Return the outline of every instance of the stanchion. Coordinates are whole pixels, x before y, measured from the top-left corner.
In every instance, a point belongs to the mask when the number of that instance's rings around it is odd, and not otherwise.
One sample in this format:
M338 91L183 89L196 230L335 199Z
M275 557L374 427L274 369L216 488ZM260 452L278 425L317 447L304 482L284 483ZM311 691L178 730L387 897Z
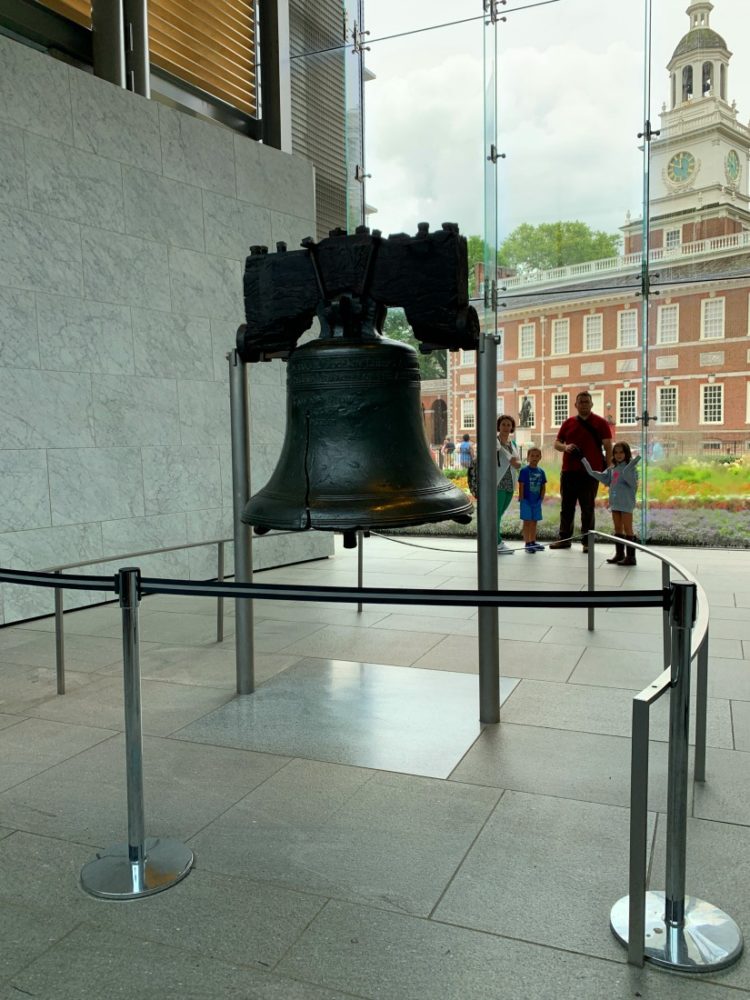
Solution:
M693 583L677 582L672 584L671 633L671 690L670 705L665 890L646 892L643 922L633 933L644 933L643 957L629 953L629 962L639 965L643 958L659 966L682 972L713 972L734 964L744 948L741 931L732 918L715 906L701 899L685 895L690 683L691 663L691 632L696 616L696 587ZM613 933L627 948L629 941L629 896L624 896L612 908L610 922Z
M223 642L224 634L224 600L221 596L217 598L217 643ZM224 569L225 565L224 558L224 541L219 541L217 545L217 582L224 582Z
M128 842L113 845L81 868L81 885L91 895L109 899L130 899L152 894L168 888L186 876L193 863L193 851L175 839L145 838L143 779L140 670L139 655L139 569L123 568L118 572L120 601L122 612L128 831Z
M357 533L357 563L358 569L357 586L361 589L363 585L363 547L365 532L360 529ZM361 601L357 605L357 612L362 613L363 609L363 605Z
M55 634L56 668L57 690L58 695L65 695L65 668L64 647L63 600L64 596L62 588L55 588L54 594Z
M596 536L593 531L589 531L587 535L587 561L588 579L587 584L589 593L593 593L596 587L595 580ZM587 626L589 631L594 631L595 627L595 610L593 606L588 608L587 619Z

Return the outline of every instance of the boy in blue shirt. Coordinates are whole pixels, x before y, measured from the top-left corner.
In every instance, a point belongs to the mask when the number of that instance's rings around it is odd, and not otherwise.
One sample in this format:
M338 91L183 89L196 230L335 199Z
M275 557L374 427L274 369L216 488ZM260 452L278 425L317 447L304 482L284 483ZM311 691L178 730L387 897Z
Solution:
M545 546L536 542L537 522L542 520L542 502L544 498L546 489L546 475L539 465L542 455L541 450L536 447L530 447L527 453L527 465L520 471L518 480L519 490L520 515L523 522L523 536L525 544L525 551L530 554L544 550Z

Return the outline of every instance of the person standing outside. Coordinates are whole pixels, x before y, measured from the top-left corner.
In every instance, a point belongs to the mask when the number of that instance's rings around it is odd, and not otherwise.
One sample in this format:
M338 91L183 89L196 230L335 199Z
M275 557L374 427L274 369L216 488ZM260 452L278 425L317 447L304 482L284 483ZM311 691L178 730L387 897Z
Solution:
M537 542L537 524L542 518L542 503L544 499L546 488L546 475L539 465L542 457L542 452L538 447L532 446L527 451L527 465L520 471L518 481L520 514L523 524L523 534L526 552L532 554L544 550L545 546Z
M468 469L471 461L474 457L474 452L470 437L468 434L464 434L458 448L459 462L460 468Z
M570 548L573 531L576 503L580 508L583 552L588 552L588 531L595 527L595 500L599 484L597 480L589 475L582 463L584 456L594 471L602 472L611 464L612 446L612 430L606 420L593 412L591 394L587 391L581 391L576 396L575 405L578 415L566 419L560 427L554 446L563 456L560 483L561 502L559 539L550 545L550 549Z
M501 523L502 517L510 504L514 495L521 462L519 451L511 436L515 431L515 419L505 413L499 417L497 421L498 442L497 461L497 547L498 555L508 555L513 554L513 550L503 541L501 531Z

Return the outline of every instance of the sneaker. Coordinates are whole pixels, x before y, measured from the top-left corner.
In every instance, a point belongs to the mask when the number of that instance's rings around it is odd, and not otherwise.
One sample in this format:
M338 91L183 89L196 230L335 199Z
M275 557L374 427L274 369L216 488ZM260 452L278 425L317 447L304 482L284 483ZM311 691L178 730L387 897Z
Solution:
M537 548L533 543L525 543L525 551L529 554L536 554Z
M514 554L514 550L510 548L503 542L497 547L497 555L510 555Z
M587 554L588 552L588 545L584 544L582 546L582 550L583 554Z
M566 549L571 547L571 542L568 540L562 539L564 540L559 540L552 543L549 546L550 549Z
M538 542L533 543L533 544L536 551L544 551L546 547L545 546L545 545Z

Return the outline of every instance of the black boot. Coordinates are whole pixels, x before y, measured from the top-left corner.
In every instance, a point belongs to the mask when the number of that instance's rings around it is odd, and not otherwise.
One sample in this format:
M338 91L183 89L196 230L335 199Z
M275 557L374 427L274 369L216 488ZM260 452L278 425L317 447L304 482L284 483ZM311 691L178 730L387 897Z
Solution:
M637 564L636 559L636 550L629 546L625 546L625 555L624 559L620 561L619 565L628 566L634 566ZM635 542L635 536L624 536L628 541Z
M617 564L621 562L625 559L625 547L622 542L619 541L615 543L615 552L611 559L605 560L610 564ZM622 540L625 536L616 532L615 537Z

